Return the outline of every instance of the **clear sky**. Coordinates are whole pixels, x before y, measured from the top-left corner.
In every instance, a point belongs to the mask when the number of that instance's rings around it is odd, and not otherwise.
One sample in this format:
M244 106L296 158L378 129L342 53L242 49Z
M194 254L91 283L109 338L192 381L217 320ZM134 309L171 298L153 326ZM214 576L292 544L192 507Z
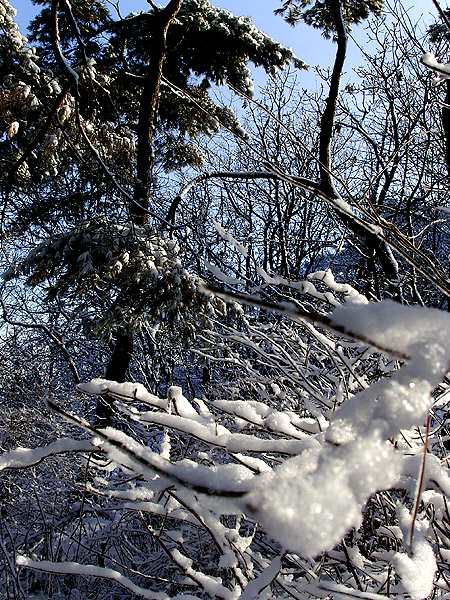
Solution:
M251 17L255 25L274 38L286 45L292 47L297 56L312 66L330 67L333 63L335 50L334 43L324 39L318 31L301 23L294 28L287 25L281 17L273 14L274 9L282 5L282 0L212 0L213 4L226 8L235 14L240 14ZM413 21L418 20L422 15L428 24L434 20L436 13L432 0L402 0L403 6L407 8ZM40 8L33 6L31 0L9 0L18 12L16 20L19 24L22 33L26 36L26 28L30 20ZM120 0L122 14L127 14L132 11L147 10L149 5L145 0ZM359 52L354 44L350 40L347 64L347 71L360 65ZM314 87L316 75L312 72L301 76L305 78L305 87ZM363 25L353 31L355 36L361 43L364 39ZM262 83L262 77L257 75L256 79L257 85ZM446 0L441 0L441 7L446 8ZM158 2L164 5L163 0Z

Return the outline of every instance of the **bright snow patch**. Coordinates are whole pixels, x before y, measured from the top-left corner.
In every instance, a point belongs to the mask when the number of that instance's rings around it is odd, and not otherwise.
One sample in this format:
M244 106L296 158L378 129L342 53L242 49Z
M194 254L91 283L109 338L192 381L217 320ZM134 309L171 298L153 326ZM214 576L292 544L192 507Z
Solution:
M402 457L388 440L401 429L424 421L432 402L432 392L448 371L450 363L450 315L437 310L403 306L394 302L387 301L374 304L358 304L336 309L331 316L332 324L360 338L398 354L410 357L410 363L388 379L383 380L349 399L336 411L325 436L327 443L319 450L308 451L285 462L245 497L244 506L261 520L269 533L285 547L306 556L312 556L334 547L350 528L359 526L363 504L376 491L391 487L402 473ZM400 561L405 570L409 563Z

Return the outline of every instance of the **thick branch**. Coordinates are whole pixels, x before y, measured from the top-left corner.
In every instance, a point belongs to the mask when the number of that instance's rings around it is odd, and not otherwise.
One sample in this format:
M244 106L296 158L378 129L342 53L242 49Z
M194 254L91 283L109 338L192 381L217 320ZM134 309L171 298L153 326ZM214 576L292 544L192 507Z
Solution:
M447 169L450 176L450 110L448 107L450 104L450 80L447 80L445 84L446 86L446 94L442 111L441 116L443 129L445 137L445 157Z
M321 192L330 199L339 198L331 173L331 145L341 78L345 60L348 36L342 13L341 0L329 0L337 36L337 50L330 83L329 95L326 101L325 109L322 115L319 142L319 163ZM367 246L375 252L379 260L382 269L389 282L390 291L393 297L400 300L400 293L398 283L398 266L388 245L380 240L380 236L359 223L353 218L348 218L347 211L343 212L337 207L336 212L343 223L351 232L365 239Z
M125 381L127 371L131 361L133 350L133 336L131 332L127 332L122 330L118 330L115 344L113 352L106 369L105 378L111 380L121 383ZM108 394L99 397L97 401L94 426L101 428L111 426L113 419L113 408L114 398Z

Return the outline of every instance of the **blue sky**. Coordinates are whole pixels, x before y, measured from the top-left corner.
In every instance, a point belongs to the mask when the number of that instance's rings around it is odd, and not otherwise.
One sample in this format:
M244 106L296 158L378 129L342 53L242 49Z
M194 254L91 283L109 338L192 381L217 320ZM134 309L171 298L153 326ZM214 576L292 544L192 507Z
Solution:
M330 67L333 63L335 50L334 44L328 40L324 40L320 33L316 30L303 24L293 28L286 24L281 17L273 15L273 10L282 5L282 0L212 0L213 4L226 8L235 14L240 14L251 17L255 25L274 38L288 46L292 47L297 56L312 66ZM436 12L432 0L403 0L403 5L407 8L412 19L417 20L422 14L428 23L432 22ZM31 0L9 0L18 11L16 20L19 24L22 33L26 36L26 27L28 23L40 7L33 7ZM133 11L148 10L148 3L144 0L119 0L123 15ZM360 64L359 52L354 44L350 41L347 63L347 72ZM308 74L301 75L305 78L305 87L314 87L318 82L313 71ZM355 28L354 35L361 43L364 39L363 27ZM256 74L256 84L263 85L263 79L261 74ZM441 0L441 6L446 7L446 0ZM163 0L158 2L164 4Z

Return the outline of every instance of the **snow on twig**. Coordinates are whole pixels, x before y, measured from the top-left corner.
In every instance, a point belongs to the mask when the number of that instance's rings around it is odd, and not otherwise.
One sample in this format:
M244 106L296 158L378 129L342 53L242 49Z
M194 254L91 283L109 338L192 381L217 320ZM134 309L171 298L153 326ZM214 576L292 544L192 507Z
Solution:
M46 446L33 449L25 448L17 448L0 456L0 471L4 469L20 469L36 465L43 461L45 458L59 454L73 452L92 452L98 449L92 445L91 440L76 440L69 438L63 438Z
M145 589L135 584L129 579L116 570L92 565L84 565L76 562L68 561L64 562L42 561L36 561L22 555L18 555L16 559L16 566L30 568L49 573L69 575L78 575L86 577L97 577L112 580L131 592L149 600L199 600L198 596L194 596L190 594L178 594L175 596L170 596L164 593Z

